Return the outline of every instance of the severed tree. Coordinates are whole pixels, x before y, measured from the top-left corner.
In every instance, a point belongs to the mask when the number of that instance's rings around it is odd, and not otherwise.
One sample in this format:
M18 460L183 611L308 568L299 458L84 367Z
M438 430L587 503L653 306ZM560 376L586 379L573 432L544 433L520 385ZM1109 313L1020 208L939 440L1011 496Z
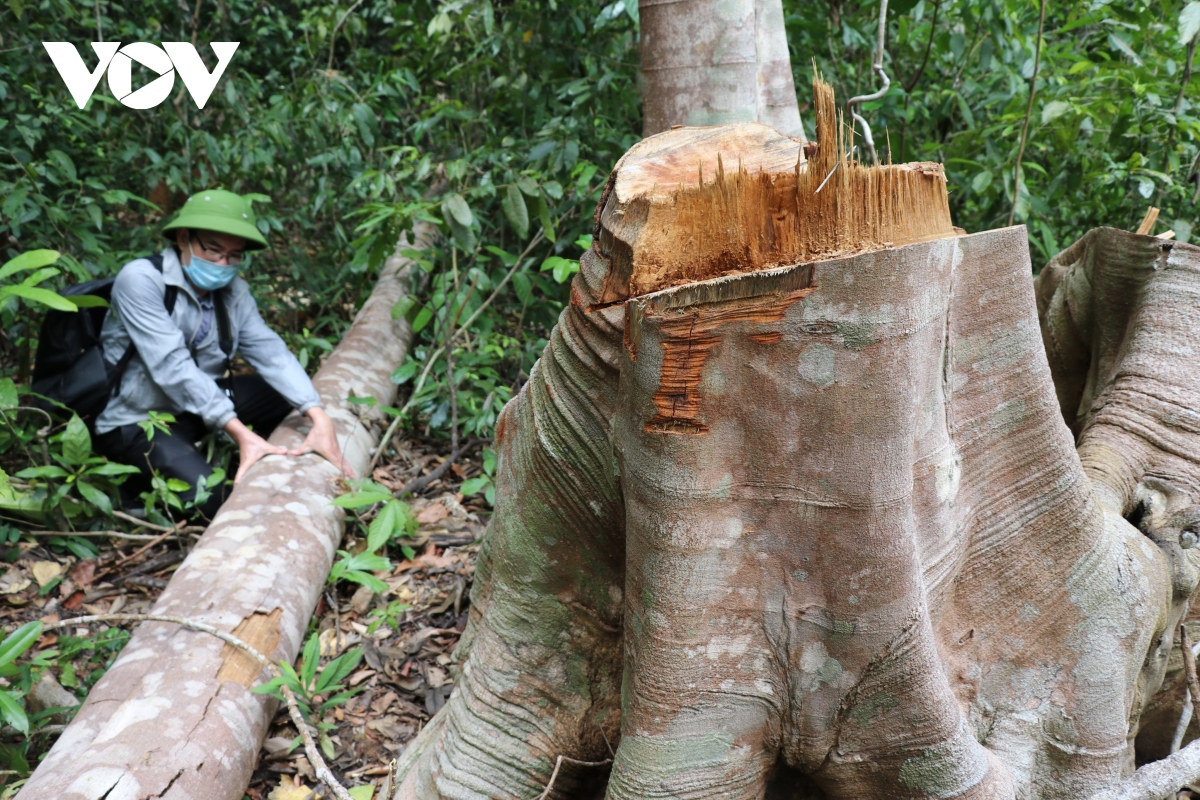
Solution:
M1023 226L968 235L951 223L943 171L938 164L863 165L850 152L829 87L815 85L817 142L805 143L755 122L670 130L636 144L616 166L596 213L595 238L541 359L498 423L497 503L480 558L455 693L400 759L398 800L578 798L1078 798L1115 787L1133 771L1140 714L1162 682L1173 640L1197 583L1200 477L1200 248L1098 228L1055 259L1034 282Z

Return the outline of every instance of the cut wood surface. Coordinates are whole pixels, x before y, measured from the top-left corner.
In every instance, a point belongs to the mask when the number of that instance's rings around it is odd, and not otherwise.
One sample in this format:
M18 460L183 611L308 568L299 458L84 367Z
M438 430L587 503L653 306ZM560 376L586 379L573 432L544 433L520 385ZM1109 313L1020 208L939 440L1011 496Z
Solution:
M161 623L142 624L19 794L20 800L158 800L241 800L276 703L248 690L265 677L257 664L212 636ZM344 511L329 504L341 491L339 470L316 455L300 457L271 456L256 464L245 476L174 576L150 613L186 617L232 633L276 660L293 661L343 535ZM397 253L387 260L378 283L341 343L322 366L313 381L335 423L347 462L361 475L376 443L375 421L346 400L352 396L374 396L382 406L391 404L396 391L390 374L403 359L412 334L406 321L391 319L391 308L404 292L411 262ZM271 443L295 448L303 440L305 419L293 413L270 438ZM419 223L413 247L426 247L434 229Z

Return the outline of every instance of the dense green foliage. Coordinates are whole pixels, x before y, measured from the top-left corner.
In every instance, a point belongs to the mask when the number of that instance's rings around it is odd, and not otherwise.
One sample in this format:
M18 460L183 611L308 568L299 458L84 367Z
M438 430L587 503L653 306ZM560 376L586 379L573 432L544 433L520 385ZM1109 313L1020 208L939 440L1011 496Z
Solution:
M1200 3L1090 0L1082 3L1047 4L1041 55L1014 221L1028 223L1035 267L1094 226L1134 228L1150 205L1162 208L1158 231L1174 228L1181 241L1190 237L1195 211L1189 178L1200 132L1196 83L1188 84L1190 54L1200 22ZM866 107L878 141L890 141L893 160L934 160L946 163L955 222L971 231L1006 225L1013 207L1014 173L1035 59L1039 14L1037 0L896 0L890 3L886 69L894 83L886 98ZM879 3L851 4L835 0L819 8L786 0L789 40L798 75L811 76L812 59L844 98L877 85L869 70Z

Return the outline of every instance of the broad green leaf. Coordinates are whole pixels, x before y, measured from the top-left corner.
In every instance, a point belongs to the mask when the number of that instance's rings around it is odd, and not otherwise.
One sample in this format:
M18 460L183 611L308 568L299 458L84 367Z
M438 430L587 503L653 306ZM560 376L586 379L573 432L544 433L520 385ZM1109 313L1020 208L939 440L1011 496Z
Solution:
M991 183L993 179L993 175L991 171L987 170L983 170L975 175L971 183L972 189L977 193L985 191Z
M1062 116L1071 110L1071 105L1067 101L1055 100L1045 105L1042 110L1042 123L1046 124Z
M1118 50L1131 59L1136 66L1143 66L1143 61L1127 42L1115 33L1110 33L1108 37L1109 43Z
M393 499L392 493L387 489L377 484L373 484L362 490L348 493L340 496L331 501L331 505L338 507L351 509L381 503L385 503Z
M121 475L140 473L140 471L137 467L130 465L120 464L112 462L106 462L90 468L85 471L85 474L103 477L113 477Z
M29 722L20 698L16 693L0 689L0 716L3 720L21 733L27 735L29 731Z
M0 667L12 662L32 646L41 635L44 623L35 620L27 623L18 628L7 636L0 644Z
M501 200L502 209L520 239L524 240L528 236L529 224L529 216L523 195L519 188L515 185L510 184L504 189Z
M315 634L310 636L303 650L302 665L299 675L306 692L308 692L314 681L320 658L320 647L319 636Z
M15 383L11 378L0 378L0 410L11 409L19 405L19 398Z
M557 239L554 226L550 216L549 210L546 204L540 202L539 218L545 233L546 238L553 244Z
M85 481L79 480L75 484L83 498L100 510L104 515L108 516L112 514L112 507L111 500L106 493Z
M461 225L465 227L471 226L474 220L473 215L464 197L460 194L456 193L452 193L445 198L443 202L443 208L447 214Z
M539 186L536 180L529 176L524 175L517 178L516 184L523 193L531 198L538 198L540 194ZM549 142L550 148L553 149L553 142Z
M98 307L109 308L109 303L102 298L92 295L72 295L70 299L78 308Z
M0 292L18 296L30 301L44 305L56 310L67 311L78 311L77 306L72 302L56 293L42 288L20 284L0 287Z
M1179 44L1185 47L1200 31L1200 2L1193 0L1181 10L1179 18Z
M461 223L456 217L451 216L448 219L450 229L456 244L461 250L468 252L474 251L477 242L473 229L470 227Z
M460 490L464 496L468 496L476 494L486 488L492 481L486 476L479 476L467 480L462 484Z
M331 661L325 666L317 683L316 692L322 694L339 685L356 669L363 657L362 649L357 647L349 650Z
M62 452L64 460L70 465L81 465L92 453L92 445L90 435L86 426L78 415L73 414L62 436Z
M347 789L348 794L355 800L372 800L376 787L370 783L365 785L358 786Z
M15 477L24 479L41 478L59 478L66 477L69 473L60 467L52 465L27 468L15 473Z
M60 255L58 251L47 249L39 249L22 253L5 263L0 269L0 279L4 279L18 272L44 267L57 261Z
M345 580L366 586L376 593L381 594L389 589L388 584L368 573L360 570L348 570L343 577Z

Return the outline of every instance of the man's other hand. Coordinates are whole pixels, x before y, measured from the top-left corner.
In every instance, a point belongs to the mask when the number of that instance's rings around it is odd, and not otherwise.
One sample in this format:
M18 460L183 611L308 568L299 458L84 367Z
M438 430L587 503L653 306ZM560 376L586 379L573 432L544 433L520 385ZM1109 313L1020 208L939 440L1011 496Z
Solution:
M290 455L297 456L309 453L315 453L323 457L339 469L347 478L355 478L354 472L343 456L338 443L335 426L332 420L322 407L312 407L306 413L312 422L312 428L300 447L288 451Z
M234 418L224 426L224 430L234 439L239 449L239 466L234 479L235 484L239 483L243 476L252 465L265 456L274 454L283 455L289 453L286 447L272 445L251 430L238 419Z

